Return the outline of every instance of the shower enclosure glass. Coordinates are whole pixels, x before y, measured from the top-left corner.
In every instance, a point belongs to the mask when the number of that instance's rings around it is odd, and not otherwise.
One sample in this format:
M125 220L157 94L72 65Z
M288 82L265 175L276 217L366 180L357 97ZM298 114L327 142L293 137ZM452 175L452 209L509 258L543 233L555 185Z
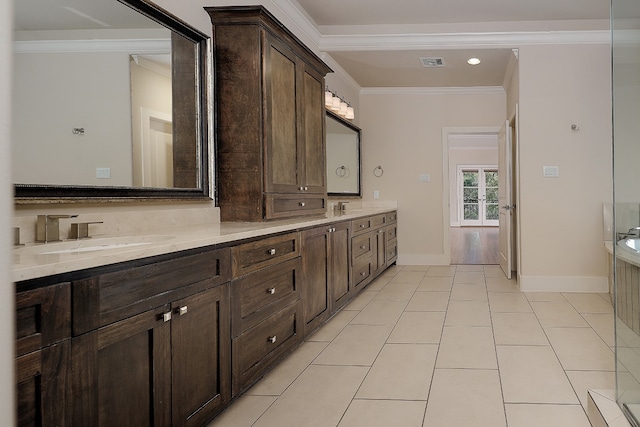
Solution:
M636 0L612 0L611 7L612 43L612 64L614 152L614 234L612 232L614 293L616 312L615 318L616 338L616 400L633 426L640 427L640 254L625 244L640 236L639 231L633 228L640 226L640 44L640 2Z

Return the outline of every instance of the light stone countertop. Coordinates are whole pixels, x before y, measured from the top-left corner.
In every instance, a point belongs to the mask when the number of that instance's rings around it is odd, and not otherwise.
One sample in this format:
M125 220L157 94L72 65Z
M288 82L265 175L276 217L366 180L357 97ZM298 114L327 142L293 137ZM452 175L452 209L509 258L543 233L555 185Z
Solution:
M338 221L350 220L372 215L394 211L396 207L379 207L349 210L344 213L327 213L324 217L302 218L255 223L231 223L227 222L178 227L162 228L142 233L129 233L123 236L111 235L96 235L92 238L74 242L81 242L84 247L93 243L97 246L106 241L127 242L128 238L133 242L139 242L138 245L80 252L71 252L54 254L34 253L43 251L45 247L48 252L70 245L70 241L43 244L33 243L13 249L13 281L16 282L144 258L212 245L220 244L327 224Z

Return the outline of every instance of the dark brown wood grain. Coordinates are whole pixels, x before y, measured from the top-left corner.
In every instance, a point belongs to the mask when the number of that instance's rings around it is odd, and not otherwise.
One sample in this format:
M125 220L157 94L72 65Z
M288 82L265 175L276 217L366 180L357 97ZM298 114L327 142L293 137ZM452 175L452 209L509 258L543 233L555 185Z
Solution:
M260 240L239 245L232 248L232 276L236 278L281 262L298 257L300 253L299 233L288 233L288 234L265 238Z
M350 262L351 258L351 221L346 221L331 225L334 230L331 234L329 258L331 262L330 278L331 302L331 311L334 313L346 303L353 296L352 287Z
M304 335L315 329L330 316L331 278L331 262L330 257L331 225L305 231L301 233L302 265L302 290Z

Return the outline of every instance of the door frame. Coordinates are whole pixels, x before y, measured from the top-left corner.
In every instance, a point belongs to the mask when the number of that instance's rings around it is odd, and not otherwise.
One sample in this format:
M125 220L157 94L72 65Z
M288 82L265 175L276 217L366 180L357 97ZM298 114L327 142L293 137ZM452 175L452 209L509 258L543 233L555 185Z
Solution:
M479 218L477 224L463 224L464 219L463 194L462 195L464 183L461 179L462 172L469 170L478 170L479 176L479 190L480 188L480 177L484 178L484 170L498 170L498 165L473 164L471 165L457 165L457 198L456 202L458 205L458 222L461 227L466 226L475 226L479 227L492 226L497 226L498 221L496 220L489 224L484 224L485 218ZM486 213L486 211L479 210L479 213ZM484 189L484 181L482 186ZM478 201L479 205L480 201Z
M442 202L443 216L442 214L443 246L444 252L441 259L441 264L446 265L451 265L451 245L449 231L451 226L450 221L451 200L450 199L450 189L449 148L449 139L451 135L462 134L497 134L501 126L487 126L485 127L442 127L441 136L443 159L442 168L443 166L442 180L443 184L442 189Z

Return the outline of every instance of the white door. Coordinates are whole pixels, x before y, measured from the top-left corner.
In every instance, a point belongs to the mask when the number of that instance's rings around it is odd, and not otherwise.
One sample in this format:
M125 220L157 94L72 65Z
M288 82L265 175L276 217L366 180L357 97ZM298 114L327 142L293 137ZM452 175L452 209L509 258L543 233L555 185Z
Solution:
M511 129L507 120L498 133L498 158L499 181L498 185L499 207L499 262L500 266L507 278L512 278L512 220L513 210L511 184Z
M465 226L498 226L498 170L496 166L462 166L458 167L459 199L460 225Z
M144 187L173 188L173 141L171 116L162 112L154 111L141 107L140 112L141 131L140 138L134 138L134 158L133 171L134 185Z

